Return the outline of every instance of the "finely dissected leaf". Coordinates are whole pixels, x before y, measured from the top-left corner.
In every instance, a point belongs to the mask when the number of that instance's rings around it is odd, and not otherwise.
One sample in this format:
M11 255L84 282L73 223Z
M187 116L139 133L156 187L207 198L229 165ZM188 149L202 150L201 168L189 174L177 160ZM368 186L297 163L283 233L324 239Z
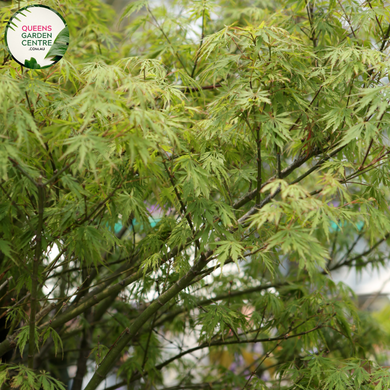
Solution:
M139 1L135 1L130 4L124 9L120 19L121 22L124 18L131 16L134 13L140 10L148 5L148 1L144 0L137 0Z
M148 258L144 260L143 264L144 276L148 271L152 270L155 271L157 270L159 265L162 258L160 253L155 253Z
M53 328L49 327L45 330L45 331L42 336L42 343L45 344L46 340L51 336L53 340L54 344L54 348L55 356L56 356L60 346L62 353L62 357L64 352L63 349L63 345L61 337L59 335Z
M309 230L298 228L291 228L289 229L282 229L268 240L268 248L272 248L279 245L284 253L288 253L291 251L296 254L296 257L299 263L300 268L306 268L309 274L312 276L317 266L324 268L326 263L324 262L330 257L327 251L316 238L309 234Z
M242 326L245 322L245 318L242 313L238 313L229 309L228 307L221 305L213 305L208 308L207 312L201 315L199 320L203 323L201 332L206 340L210 341L211 337L214 333L217 326L218 326L221 333L224 334L226 330L233 330L237 333L238 326Z
M11 245L8 241L2 240L0 240L0 250L7 256L11 258L12 258L12 252Z
M24 326L18 335L17 339L17 343L20 351L20 354L23 355L24 348L29 338L29 328L28 326Z
M216 246L215 253L218 257L218 261L223 269L224 264L229 257L238 265L238 258L242 258L244 249L242 245L237 242L233 241L221 241L215 244Z
M94 354L96 363L98 366L103 361L106 354L108 353L109 349L109 348L101 344L99 344L91 350L90 354Z
M8 369L5 367L3 367L0 372L0 385L2 386L8 378Z

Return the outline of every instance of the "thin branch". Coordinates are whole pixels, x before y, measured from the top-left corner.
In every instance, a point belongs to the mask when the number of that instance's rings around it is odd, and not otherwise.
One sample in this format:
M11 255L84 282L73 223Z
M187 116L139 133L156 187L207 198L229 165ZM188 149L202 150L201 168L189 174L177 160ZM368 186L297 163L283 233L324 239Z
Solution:
M250 294L261 291L266 290L270 288L276 288L281 287L286 285L288 283L279 283L275 284L270 284L262 285L243 290L234 291L229 293L219 295L213 298L208 298L198 301L193 307L205 306L229 298L233 298L248 294ZM156 323L156 327L162 326L162 323L169 322L173 320L173 318L182 313L189 311L189 308L180 308L174 312L162 318Z
M84 377L87 372L87 366L88 358L90 353L92 337L93 328L89 326L85 325L82 332L82 336L79 349L79 354L77 362L77 370L75 378L73 383L72 390L81 390ZM88 308L84 314L86 320L90 323L92 322L92 317L91 308ZM83 278L87 278L86 269L83 273Z
M156 300L147 307L133 322L130 328L126 328L124 334L113 348L108 353L87 385L85 390L95 390L115 364L121 353L121 352L126 346L135 336L139 331L147 320L153 316L155 312L161 308L182 290L187 287L196 276L198 272L202 270L206 265L208 261L202 259L194 264L188 272L164 293ZM212 253L210 250L205 256L206 260Z
M12 276L8 278L7 278L4 283L0 285L0 291L2 291L2 289L6 287L8 284L13 278Z
M120 183L117 187L115 187L113 191L102 201L98 203L94 210L90 212L90 214L85 216L81 221L77 221L75 222L63 231L62 234L63 235L67 234L71 229L73 227L76 225L81 225L87 221L92 218L93 215L113 197L117 190L121 188L123 184L124 183ZM127 176L125 179L126 180Z
M40 312L36 314L36 324L38 324L46 315L50 313L50 311L54 310L56 306L56 304L55 303L51 303L40 311Z
M340 0L337 0L341 8L348 23L350 27L352 33L355 39L357 39L356 34L355 36L355 32L353 28L352 23L343 6Z
M320 153L320 150L314 147L309 154L306 154L295 159L292 164L281 171L281 178L285 178L306 162L315 155ZM257 191L257 187L255 190L251 191L245 195L233 204L233 208L238 209L240 208L256 197ZM261 188L263 188L268 184L274 180L277 176L272 176L266 181L262 184Z
M22 303L23 301L31 296L31 293L28 293L17 302L10 308L8 309L0 315L0 319L7 315L12 309L13 309ZM1 354L0 356L2 356Z
M308 169L305 173L300 176L295 180L291 182L291 186L293 184L295 184L301 181L308 176L313 172L318 169L327 161L332 157L333 157L341 151L346 146L341 146L343 147L338 148L332 152L315 164L312 168Z
M197 88L199 87L189 87L187 86L183 87L183 92L196 92L202 90L211 90L219 88L223 87L222 86L222 85L218 83L219 84L204 86Z
M170 181L175 193L180 205L181 211L183 215L186 219L190 227L193 237L193 238L198 249L199 251L200 249L200 244L198 239L196 239L196 236L194 227L189 214L186 211L185 205L184 204L175 184L174 179L173 181L174 177L173 169L169 169L167 166L166 162L161 151L161 148L159 148L163 163L164 166L168 176L169 176ZM203 255L201 252L201 256L203 257Z
M381 294L385 287L388 282L390 282L390 277L383 282L383 283L381 287L375 294L371 299L367 299L360 309L363 310L367 310L371 305L378 297Z
M378 19L376 13L375 15L375 11L374 11L372 6L370 0L367 0L367 2L369 5L369 6L374 13L376 21L382 34L383 37L384 33L381 25Z
M36 240L35 254L33 262L32 289L31 288L30 309L29 334L28 366L29 368L34 369L34 357L36 345L35 344L36 311L37 305L36 305L38 289L38 271L40 262L42 247L43 214L44 210L44 204L45 192L44 187L42 183L42 178L40 177L37 184L38 188L38 224L36 232Z
M373 144L374 139L372 138L370 142L369 146L367 150L363 160L361 164L358 169L359 170L363 169L363 167L367 158L371 148Z
M81 271L86 269L90 269L90 266L87 266L83 267L77 267L60 271L60 272L51 275L46 279L50 279L58 277L63 275L67 273L73 273L71 272ZM97 264L96 267L98 269L103 267L105 268L109 267L113 265L119 264L129 260L130 258L131 257L127 257L121 259L104 264ZM52 268L57 268L64 265L64 262L54 267ZM70 261L74 261L69 259L68 264Z
M66 164L64 168L63 168L59 171L47 181L44 184L44 186L46 186L52 183L64 172L70 168L70 166L76 162L76 159L75 159L71 162Z
M313 5L308 3L308 1L306 0L306 9L310 25L311 35L310 40L312 40L314 49L316 48L317 44L317 39L315 30L314 26L313 13ZM317 62L316 65L317 67Z
M292 131L297 125L300 121L303 114L307 112L308 108L309 109L316 99L321 91L323 87L323 85L322 84L318 90L317 90L315 94L304 113L301 113L301 114L296 120L292 126L290 127L289 131Z
M171 47L172 50L174 54L175 55L185 71L188 75L189 76L191 76L184 65L184 64L181 58L177 52L174 48L169 38L166 34L163 29L159 24L153 13L151 11L149 7L150 6L146 6L147 10L152 17L157 27L161 32L168 43Z
M33 108L30 102L27 91L25 91L25 95L26 97L29 110L33 118L35 118L35 117L34 113Z
M155 366L155 370L160 370L174 361L186 355L202 349L211 347L216 346L221 346L239 344L250 344L264 342L281 341L305 335L317 330L323 327L323 325L318 325L311 329L297 334L289 335L288 332L284 335L276 337L271 338L253 339L242 339L238 340L236 339L228 340L230 339L222 340L223 339L204 343L198 346L194 347L182 352L167 360ZM106 389L107 390L114 390L126 384L128 382L124 381L117 384ZM141 378L145 373L142 374L138 373L130 378L130 383Z
M384 49L389 38L390 34L390 23L384 37L383 38L382 44L380 49L381 53Z
M194 78L195 73L197 65L199 59L200 51L202 47L204 38L205 28L205 8L203 8L202 21L202 27L201 38L199 46L196 54L196 58L194 64L191 74L191 78Z
M278 179L281 179L281 162L280 147L276 145L276 152L277 164L276 175Z
M346 253L340 261L340 263L344 261L350 254L355 247L358 242L363 236L363 232L361 232L357 237L350 247L348 249Z
M11 203L19 212L22 216L23 214L27 215L26 221L29 226L32 229L30 230L34 230L33 226L30 221L29 219L30 217L29 213L27 211L23 212L22 211L19 207L16 202L14 202L1 183L0 182L0 187L8 199Z
M336 244L337 244L338 233L340 229L337 229L335 233L334 239L333 242L332 249L330 255L330 257L327 268L329 268L329 264L332 260L335 253ZM340 222L339 220L338 222Z
M26 177L36 186L38 186L38 183L23 169L17 161L10 157L7 158L12 162L13 166L17 169Z
M330 271L333 271L342 267L351 265L357 260L358 260L363 257L368 255L382 243L386 241L390 236L390 233L387 233L384 237L384 238L380 240L371 247L371 248L364 252L348 260L346 260L342 262L340 262L330 269Z
M256 204L260 204L261 195L260 190L261 192L262 178L262 170L261 149L261 143L262 141L260 137L260 129L261 125L260 124L257 128L257 141L256 139L257 147L257 185Z

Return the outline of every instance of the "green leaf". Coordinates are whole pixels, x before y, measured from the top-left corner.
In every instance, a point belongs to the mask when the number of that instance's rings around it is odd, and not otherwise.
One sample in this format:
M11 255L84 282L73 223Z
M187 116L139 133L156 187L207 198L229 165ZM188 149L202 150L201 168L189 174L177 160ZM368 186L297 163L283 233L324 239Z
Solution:
M119 22L120 22L125 18L130 16L134 13L140 10L148 5L148 1L146 0L138 0L132 2L128 5L125 8L120 18Z
M41 67L37 62L35 58L33 57L31 57L30 60L25 60L25 61L24 65L29 68L32 69L40 69Z
M29 333L30 329L29 325L22 327L16 338L17 342L17 345L19 348L22 357L23 353L25 346L29 340ZM37 328L35 328L35 339L36 347L39 351L39 343L38 345L39 336Z
M220 241L211 245L217 247L214 253L218 256L218 261L221 266L222 271L223 266L228 258L231 258L236 264L239 269L238 260L239 258L243 258L243 254L244 248L241 244L235 241Z
M0 240L0 251L4 253L4 254L12 259L12 252L11 245L8 241L1 239Z
M0 386L1 386L7 381L9 373L8 374L8 369L4 366L2 367L0 367Z
M55 39L52 46L51 47L45 58L50 58L50 56L53 61L57 60L58 62L58 58L62 58L65 54L68 48L69 42L69 31L68 27L63 28L60 32Z

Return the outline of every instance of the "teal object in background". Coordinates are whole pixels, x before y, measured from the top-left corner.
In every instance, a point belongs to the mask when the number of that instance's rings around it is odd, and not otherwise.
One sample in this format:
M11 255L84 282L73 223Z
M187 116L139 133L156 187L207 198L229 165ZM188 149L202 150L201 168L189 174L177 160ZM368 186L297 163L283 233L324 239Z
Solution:
M155 227L161 220L161 218L157 218L149 217L149 222L151 227ZM121 222L117 222L114 227L114 232L117 234L121 230L123 226ZM140 224L135 220L137 219L133 219L132 222L133 226L136 226ZM140 227L140 230L142 230L142 224ZM130 225L129 230L131 230L131 226Z
M114 230L115 234L119 233L120 229L121 231L122 225L121 223L116 223L114 227Z
M330 232L340 231L340 224L337 224L333 221L331 221L331 226L329 230L330 230ZM357 227L360 232L362 230L364 226L364 223L365 222L361 221L357 223ZM346 226L348 223L349 222L345 222L343 226Z

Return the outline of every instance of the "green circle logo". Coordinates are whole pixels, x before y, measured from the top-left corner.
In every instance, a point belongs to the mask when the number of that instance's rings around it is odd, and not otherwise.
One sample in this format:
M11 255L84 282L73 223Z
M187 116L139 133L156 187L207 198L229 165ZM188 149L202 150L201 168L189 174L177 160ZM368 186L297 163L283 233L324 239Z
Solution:
M12 58L22 66L32 69L48 68L56 63L64 56L69 44L69 31L66 23L63 17L58 13L49 7L41 5L32 5L23 8L18 11L12 16L7 25L5 31L5 41Z

